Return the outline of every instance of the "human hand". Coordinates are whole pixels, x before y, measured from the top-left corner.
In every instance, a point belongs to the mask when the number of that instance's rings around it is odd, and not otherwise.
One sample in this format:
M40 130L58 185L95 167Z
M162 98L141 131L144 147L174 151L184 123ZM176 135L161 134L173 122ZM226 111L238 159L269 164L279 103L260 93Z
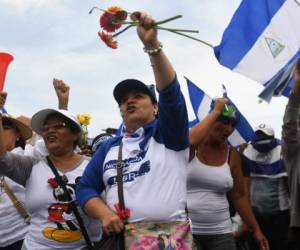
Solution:
M112 234L110 233L116 234L120 233L124 227L124 224L120 217L111 210L110 209L103 215L102 216L100 220L101 220L102 226L104 231L107 235Z
M7 92L0 92L0 108L1 110L4 106L6 101L7 96Z
M68 104L70 88L64 81L54 78L53 80L53 84L56 94L58 98L59 106L60 109L66 109L67 111L68 105Z
M268 241L261 231L262 230L258 230L254 232L253 231L253 236L257 243L260 249L261 250L269 250L269 245Z
M226 98L222 97L223 98L217 98L213 101L215 101L214 104L213 110L219 114L221 114L222 113L224 109L226 104L227 104L228 100Z
M246 240L248 236L249 232L248 227L243 221L242 223L238 228L237 232L234 233L234 235L235 239L240 240Z
M140 39L143 43L146 49L154 49L159 47L160 43L157 39L157 30L155 26L155 21L152 17L145 13L141 12L133 12L131 15L131 19L134 21L138 21L139 23L137 26L137 32Z

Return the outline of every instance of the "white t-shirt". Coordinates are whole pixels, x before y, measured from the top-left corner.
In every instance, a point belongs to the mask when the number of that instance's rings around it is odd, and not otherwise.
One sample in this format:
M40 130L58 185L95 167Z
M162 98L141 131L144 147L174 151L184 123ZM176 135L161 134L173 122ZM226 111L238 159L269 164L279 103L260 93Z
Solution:
M23 217L19 213L6 193L5 193L3 188L0 188L0 222L1 220L0 227L0 247L8 246L20 240L24 239L27 232L28 224L25 223ZM4 177L7 184L10 189L14 194L20 202L24 204L25 200L25 191L24 187L18 184L9 178L8 177ZM20 148L15 148L12 152L14 153L23 154L23 150Z
M124 194L125 204L131 211L130 221L163 221L186 220L186 215L185 211L186 203L186 166L188 150L184 150L177 152L166 148L164 144L157 143L154 138L150 138L148 144L143 151L139 145L144 139L143 127L136 132L140 137L132 138L123 138L123 161L125 165L123 169ZM103 166L103 180L106 185L106 204L113 209L115 204L118 203L118 195L116 181L116 159L119 147L112 147L106 156Z
M45 143L43 139L40 139L36 141L34 145L28 144L26 144L24 151L24 155L34 157L32 158L38 159L42 159L48 155L48 151L46 147Z
M37 249L41 250L46 249L82 249L82 247L86 245L74 214L70 211L71 207L67 202L62 201L65 197L60 197L62 190L59 188L53 188L48 182L49 178L54 178L54 175L49 167L44 161L41 161L33 167L30 178L27 180L26 187L26 204L29 210L32 215L31 224L24 242L27 249ZM84 159L81 163L72 170L64 174L68 179L68 188L73 195L73 199L75 196L75 188L74 184L77 177L81 176L89 160ZM85 216L85 224L89 229L91 239L95 241L100 239L100 223ZM63 173L59 172L61 176Z
M31 223L28 229L28 232L24 240L23 249L34 250L66 249L79 250L86 246L86 244L77 221L71 209L70 203L66 202L64 192L60 187L56 185L55 176L45 160L37 160L33 158L7 153L5 157L0 162L0 173L13 177L17 181L26 187L25 195L26 199L25 204L31 215ZM72 194L73 200L75 197L75 182L77 178L81 176L89 160L87 158L84 158L71 170L64 174L68 178L67 186ZM100 239L101 233L101 227L99 221L89 218L82 212L81 213L90 237L92 241L96 241ZM17 165L19 168L12 167ZM60 175L64 173L59 171Z

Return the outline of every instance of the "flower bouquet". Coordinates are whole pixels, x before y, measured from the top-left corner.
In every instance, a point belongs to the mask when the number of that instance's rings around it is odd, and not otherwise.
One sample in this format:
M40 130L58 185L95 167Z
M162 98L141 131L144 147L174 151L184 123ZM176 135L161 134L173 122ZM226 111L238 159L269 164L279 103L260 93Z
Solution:
M89 13L90 14L96 9L100 10L102 13L100 17L100 25L102 29L98 34L102 41L109 47L113 49L118 49L118 44L116 40L114 40L117 36L121 34L127 30L139 24L138 17L137 19L138 12L130 13L118 6L111 6L105 10L97 7L92 8ZM183 29L179 29L163 27L162 24L169 22L182 17L182 15L177 15L172 17L159 21L154 24L157 29L168 31L178 35L184 36L188 38L192 39L205 44L212 47L209 43L189 35L186 33L198 33L198 30ZM130 14L130 18L128 21L128 14Z

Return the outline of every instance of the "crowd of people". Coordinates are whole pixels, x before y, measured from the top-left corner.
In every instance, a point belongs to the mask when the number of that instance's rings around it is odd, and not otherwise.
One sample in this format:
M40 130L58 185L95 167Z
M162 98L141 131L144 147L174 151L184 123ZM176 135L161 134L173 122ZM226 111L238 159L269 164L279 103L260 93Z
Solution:
M158 39L155 22L148 14L137 12L132 14L133 20L138 21L137 33L151 62L159 98L157 99L154 88L136 79L127 79L120 82L114 88L113 95L119 108L123 122L122 130L117 136L107 133L94 137L90 151L80 147L81 126L76 117L68 110L69 86L61 80L54 79L53 83L58 100L58 108L43 109L34 114L30 121L13 117L4 112L6 93L0 93L0 107L3 111L0 117L0 250L104 249L159 250L185 250L189 249L206 250L233 250L237 249L262 250L300 250L300 139L299 135L300 129L299 117L300 111L300 62L296 67L294 75L295 81L284 115L281 140L276 138L271 126L261 123L255 130L253 141L234 149L227 141L239 120L239 111L225 98L215 98L208 115L200 122L190 129L185 101L175 71L163 50L162 44Z

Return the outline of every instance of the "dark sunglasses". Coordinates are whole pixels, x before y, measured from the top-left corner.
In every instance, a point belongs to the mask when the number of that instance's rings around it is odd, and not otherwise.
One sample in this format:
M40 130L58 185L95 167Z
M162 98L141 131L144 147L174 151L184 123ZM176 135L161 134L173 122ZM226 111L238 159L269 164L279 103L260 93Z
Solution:
M67 127L67 124L64 122L58 122L60 123L50 124L46 124L42 126L42 131L45 132L49 131L51 129L57 130L62 129Z

